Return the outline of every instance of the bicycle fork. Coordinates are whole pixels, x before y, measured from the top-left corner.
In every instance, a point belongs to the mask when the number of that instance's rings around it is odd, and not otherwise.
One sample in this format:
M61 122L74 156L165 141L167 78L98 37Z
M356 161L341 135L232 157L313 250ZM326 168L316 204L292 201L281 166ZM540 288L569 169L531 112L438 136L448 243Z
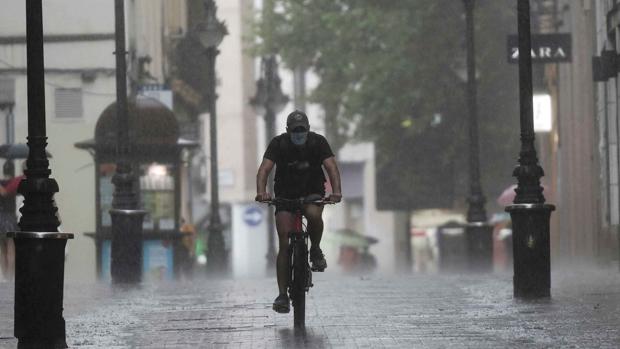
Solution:
M303 292L309 291L309 288L313 286L312 279L312 274L309 262L308 251L309 234L303 230L302 221L302 215L299 211L296 215L295 220L294 231L289 234L289 250L290 266L289 287L293 290L295 285L300 286L295 279L295 273L294 268L303 268L304 270L303 274L305 276L305 280L303 280ZM302 254L301 258L298 258L297 254ZM297 264L301 261L303 261L301 266Z

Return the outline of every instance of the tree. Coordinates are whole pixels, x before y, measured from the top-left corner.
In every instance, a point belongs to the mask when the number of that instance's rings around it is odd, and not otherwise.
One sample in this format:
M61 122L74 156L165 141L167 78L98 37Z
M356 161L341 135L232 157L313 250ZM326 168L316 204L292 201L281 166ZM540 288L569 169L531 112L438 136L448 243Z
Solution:
M466 108L463 83L456 72L464 61L464 10L462 1L447 0L387 1L365 0L274 0L276 12L268 22L258 22L256 34L272 48L277 47L287 67L308 66L321 80L308 99L323 106L328 139L338 147L350 139L376 142L378 168L389 168L394 178L391 185L411 193L408 202L415 207L422 205L425 198L416 197L416 189L422 195L429 195L427 185L452 186L454 190L438 190L455 199L467 196L466 163L459 162L467 156ZM479 0L476 12L477 57L480 76L479 104L482 146L483 183L492 188L491 195L499 192L510 180L511 168L518 150L518 125L516 69L508 66L505 56L505 41L515 22L514 4L509 1ZM450 183L434 181L429 166L436 170L453 168L456 175Z

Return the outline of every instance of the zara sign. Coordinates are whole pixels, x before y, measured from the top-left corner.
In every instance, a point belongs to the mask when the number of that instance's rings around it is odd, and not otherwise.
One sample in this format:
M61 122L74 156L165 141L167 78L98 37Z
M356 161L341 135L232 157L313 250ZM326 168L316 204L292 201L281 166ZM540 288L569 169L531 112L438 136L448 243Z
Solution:
M532 34L532 49L531 54L533 63L550 63L571 62L572 50L571 35L567 33L557 33L553 34ZM519 54L518 43L518 35L509 35L507 49L509 63L518 63Z

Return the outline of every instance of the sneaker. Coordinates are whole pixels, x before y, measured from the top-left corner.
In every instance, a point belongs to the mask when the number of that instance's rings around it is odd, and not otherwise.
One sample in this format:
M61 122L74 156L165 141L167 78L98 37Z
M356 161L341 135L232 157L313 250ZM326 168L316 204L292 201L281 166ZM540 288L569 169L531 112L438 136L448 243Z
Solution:
M312 247L310 251L310 258L312 265L311 271L315 271L322 272L326 269L327 265L324 255L321 249L317 247L316 248Z
M289 297L285 294L280 294L274 301L273 306L273 310L279 313L289 313L290 311L290 304Z

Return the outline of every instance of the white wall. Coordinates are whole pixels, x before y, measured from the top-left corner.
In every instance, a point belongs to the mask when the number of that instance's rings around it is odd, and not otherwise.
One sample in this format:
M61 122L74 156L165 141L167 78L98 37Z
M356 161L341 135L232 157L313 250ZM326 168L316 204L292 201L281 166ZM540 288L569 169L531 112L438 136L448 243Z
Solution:
M224 39L220 47L220 53L216 61L216 67L218 80L217 89L218 98L217 105L218 129L218 163L221 181L220 185L221 201L231 203L239 203L253 200L255 193L254 181L257 168L256 156L257 140L256 117L249 105L249 100L254 92L254 71L253 60L245 51L245 39L248 29L247 24L243 20L251 10L246 1L220 1L218 3L218 18L226 23L229 34ZM208 136L209 132L207 116L205 125L206 143L203 151L209 156Z
M73 34L96 33L110 33L114 26L113 7L113 1L107 0L45 0L43 3L43 16L44 30L46 34ZM2 0L2 12L0 12L0 36L21 35L25 35L26 19L26 1L22 0Z

